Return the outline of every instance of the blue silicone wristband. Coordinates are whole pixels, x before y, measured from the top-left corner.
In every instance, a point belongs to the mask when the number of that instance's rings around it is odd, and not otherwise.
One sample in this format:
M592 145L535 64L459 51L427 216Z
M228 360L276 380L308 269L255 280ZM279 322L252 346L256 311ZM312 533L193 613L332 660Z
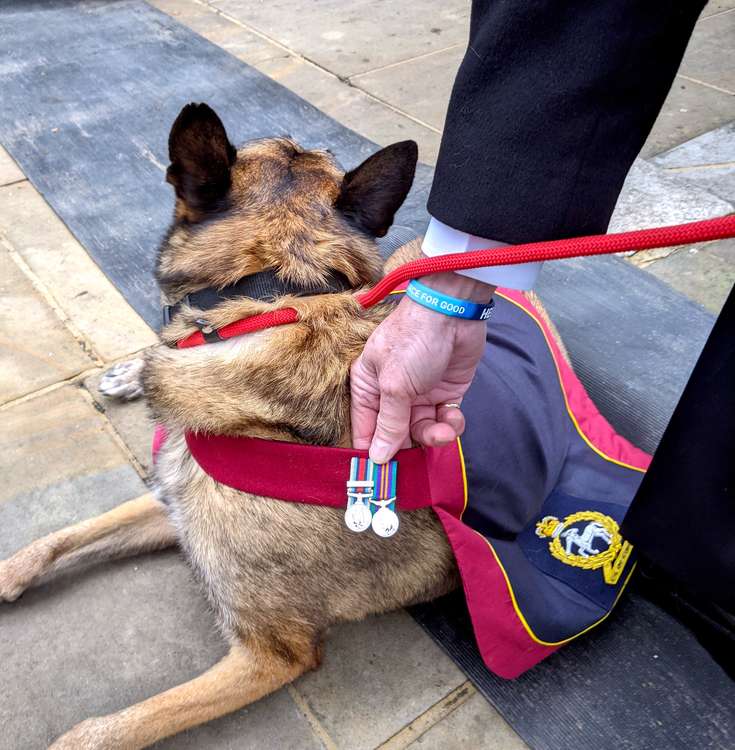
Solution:
M494 308L494 300L490 300L489 304L484 304L457 298L444 294L413 279L408 285L406 291L407 296L417 303L425 307L448 316L472 320L487 320L491 315Z

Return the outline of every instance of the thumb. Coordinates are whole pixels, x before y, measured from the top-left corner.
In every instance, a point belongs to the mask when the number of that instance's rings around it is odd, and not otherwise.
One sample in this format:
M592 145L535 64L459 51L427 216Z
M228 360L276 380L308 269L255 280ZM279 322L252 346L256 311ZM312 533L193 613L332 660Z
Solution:
M390 460L399 449L409 442L410 419L411 413L411 398L407 395L382 391L380 397L380 403L375 432L370 448L370 457L374 462L382 464Z

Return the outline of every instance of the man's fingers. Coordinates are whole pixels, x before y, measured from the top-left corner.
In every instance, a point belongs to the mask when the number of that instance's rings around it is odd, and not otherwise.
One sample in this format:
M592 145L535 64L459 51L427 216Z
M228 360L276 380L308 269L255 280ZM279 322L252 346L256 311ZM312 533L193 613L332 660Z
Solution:
M385 463L391 459L400 448L410 446L409 428L411 412L411 399L406 395L390 391L383 390L380 396L380 403L375 432L370 448L370 458L377 463Z
M377 378L372 370L366 366L361 356L352 366L350 378L351 390L351 424L352 444L355 449L362 450L368 450L370 446L376 426L380 401Z
M456 407L449 407L438 405L436 411L436 417L437 421L447 424L453 429L457 436L461 436L465 429L465 418L461 409Z

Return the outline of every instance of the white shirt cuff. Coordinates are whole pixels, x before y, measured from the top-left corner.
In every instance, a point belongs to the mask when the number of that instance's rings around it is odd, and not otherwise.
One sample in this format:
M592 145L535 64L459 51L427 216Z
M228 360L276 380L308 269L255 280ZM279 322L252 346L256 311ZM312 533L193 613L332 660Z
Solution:
M425 255L432 257L445 254L462 253L472 250L496 247L503 247L507 244L476 236L453 228L432 217L421 246ZM503 265L458 271L458 273L491 285L520 290L528 290L534 286L542 264L541 262L512 265Z

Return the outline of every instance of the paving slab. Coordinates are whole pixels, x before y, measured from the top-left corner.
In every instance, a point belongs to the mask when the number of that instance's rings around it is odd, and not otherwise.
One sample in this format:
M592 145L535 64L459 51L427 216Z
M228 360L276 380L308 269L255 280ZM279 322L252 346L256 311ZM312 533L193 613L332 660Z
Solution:
M95 474L127 465L125 456L109 433L103 417L87 400L78 386L67 385L9 406L3 410L0 416L3 428L0 432L0 473L5 479L0 485L0 504L15 496L56 484L69 478Z
M0 301L3 311L0 321L0 404L30 393L43 387L71 377L80 372L93 366L93 362L73 335L15 262L8 251L0 245Z
M148 0L149 4L166 13L210 41L218 45L233 55L251 64L275 57L287 56L288 52L264 38L249 31L218 13L209 6L194 0Z
M133 401L122 401L102 396L98 391L98 383L105 372L101 371L85 379L84 386L101 411L106 415L113 427L146 473L151 471L151 449L154 424L150 417L144 399L140 398Z
M702 187L731 203L735 203L735 121L684 143L651 160L657 165L676 175Z
M151 4L170 15L196 32L290 89L338 121L383 146L402 140L413 139L419 144L420 159L426 163L434 164L440 141L439 134L376 100L359 88L316 66L251 32L212 9L188 0L152 0Z
M295 685L340 750L368 750L381 744L463 682L466 678L455 665L405 612L395 612L384 616L336 628L327 639L321 669L300 679Z
M653 128L641 152L642 158L647 158L668 150L683 142L708 131L715 129L735 119L735 96L685 79L677 76Z
M85 718L113 712L194 677L221 658L225 650L202 594L178 552L164 552L68 572L38 588L27 591L16 603L0 605L0 690L4 696L0 706L0 750L39 750L46 747L52 739ZM309 750L319 747L305 718L299 713L287 692L281 692L229 717L159 744L161 748L209 748L223 750L235 747L289 748ZM110 483L106 480L101 487L88 486L92 502L99 502ZM65 492L75 504L78 492Z
M353 83L373 95L439 130L443 129L446 112L455 76L465 52L465 42L452 47L432 53L386 68L351 77Z
M463 0L452 0L439 4L430 0L413 0L409 3L400 3L393 0L343 0L338 4L330 0L272 0L266 3L254 3L249 0L217 0L210 4L341 77L345 77L409 59L460 43L466 43L470 5Z
M715 314L719 313L730 291L735 284L735 240L730 239L698 246L689 246L677 249L654 262L639 264L646 270L678 291L697 302Z
M476 750L480 748L491 748L495 750L526 750L527 746L508 724L487 702L481 695L475 694L446 717L408 746L412 750Z
M155 343L156 335L129 305L32 185L26 181L0 188L0 232L54 297L55 301L103 360L112 360Z
M2 146L0 146L0 186L25 179L25 176L12 158Z
M705 7L701 16L703 18L730 10L735 9L735 0L710 0Z
M733 205L701 187L642 159L637 159L626 180L609 226L609 231L615 232L674 224L725 215L733 211Z
M682 62L680 72L695 79L720 88L735 94L735 67L732 63L733 49L733 41L735 37L735 10L702 18L697 24Z
M254 65L258 70L287 87L342 124L381 145L386 145L411 138L419 144L419 160L430 165L435 163L440 143L439 133L386 106L361 90L359 85L352 86L308 63L293 56L283 58L274 58Z

